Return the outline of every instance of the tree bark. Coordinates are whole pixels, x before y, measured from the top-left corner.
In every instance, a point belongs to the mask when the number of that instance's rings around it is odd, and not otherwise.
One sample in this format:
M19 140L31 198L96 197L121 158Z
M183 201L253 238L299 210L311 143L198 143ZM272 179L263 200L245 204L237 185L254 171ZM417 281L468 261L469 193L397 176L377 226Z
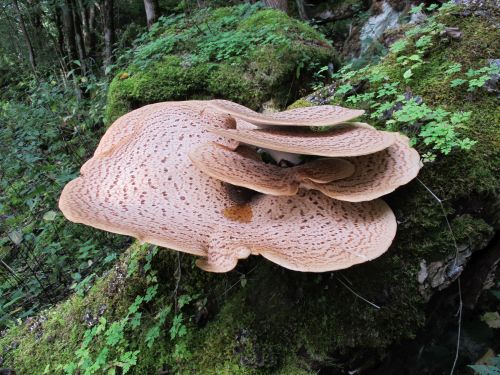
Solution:
M148 31L149 30L150 30L152 26L157 20L159 16L159 9L158 0L144 0L144 5L146 14Z
M304 0L296 0L297 9L299 14L299 17L304 20L307 20L308 18L307 14L305 9Z
M89 7L88 18L89 40L89 50L88 54L92 57L95 58L96 45L96 22L95 24L96 16L96 4L95 2Z
M71 0L66 0L61 6L61 16L63 35L64 44L65 48L69 61L76 60L78 55L75 40L75 33L72 13L71 4Z
M32 43L29 35L26 28L17 0L12 0L13 6L19 20L19 24L25 41L28 52L29 62L34 74L36 75L36 64L35 55Z
M84 40L81 25L83 21L78 17L78 13L76 8L76 4L71 0L71 12L73 24L74 31L75 43L77 49L78 57L82 71L83 75L86 75L87 71L86 66L86 51L84 45Z
M78 12L80 17L81 23L81 29L83 38L84 46L85 49L88 55L90 52L90 40L89 19L87 9L82 0L77 0Z
M27 2L27 6L29 10L29 14L28 15L30 22L37 33L43 31L42 14L41 6L39 1L35 0L28 0Z
M57 44L61 54L63 54L65 49L64 40L64 34L62 18L62 11L61 7L57 6L56 5L54 11L55 17L54 22L56 27L57 33Z
M115 36L114 21L113 0L103 0L103 9L104 47L104 65L105 67L109 66L112 62L112 50Z
M264 3L265 6L271 8L282 10L282 11L286 12L288 11L288 7L287 0L265 0Z

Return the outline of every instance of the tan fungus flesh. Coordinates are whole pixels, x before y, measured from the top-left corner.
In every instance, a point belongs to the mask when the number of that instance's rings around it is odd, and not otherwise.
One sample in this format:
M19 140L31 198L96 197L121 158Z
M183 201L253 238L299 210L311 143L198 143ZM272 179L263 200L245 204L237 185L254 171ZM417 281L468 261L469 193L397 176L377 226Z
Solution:
M400 186L407 183L417 176L421 165L419 155L416 150L410 147L408 138L396 132L396 142L388 148L382 151L368 155L349 158L346 159L354 165L355 172L350 177L325 184L319 184L311 181L305 183L305 187L318 190L330 197L341 200L356 202L366 201L378 198L391 192Z
M322 126L338 124L354 119L364 114L364 110L358 110L329 105L307 107L266 114L259 113L239 104L225 100L213 100L207 103L211 107L223 113L226 113L254 124L264 126L268 125L276 126L280 125L289 126Z
M236 129L213 128L209 130L220 136L263 148L279 151L307 155L314 155L328 157L341 157L365 155L380 151L395 143L395 133L379 131L364 124L352 123L338 125L328 130L319 132L300 128L277 128L255 129L240 128L242 120L238 120Z
M130 113L127 118L135 121L119 120L109 129L111 133L103 138L95 155L81 168L81 176L65 185L58 205L69 220L116 233L133 236L143 241L204 257L198 264L208 271L225 272L234 268L238 260L252 254L259 254L283 266L294 270L319 272L340 269L376 258L387 250L396 232L396 221L390 208L381 200L356 204L332 200L316 191L304 191L292 197L258 196L244 207L235 206L222 182L208 176L194 167L187 155L192 148L208 142L218 142L219 138L205 130L201 111L206 108L204 104L161 103ZM219 120L225 122L223 115Z
M354 173L354 168L352 164L342 159L322 159L290 168L282 168L273 164L267 164L260 160L255 158L244 148L245 152L233 151L216 143L210 142L197 147L189 152L189 157L197 168L210 176L233 185L245 187L266 194L284 196L296 195L302 181L311 181L324 183L348 177Z

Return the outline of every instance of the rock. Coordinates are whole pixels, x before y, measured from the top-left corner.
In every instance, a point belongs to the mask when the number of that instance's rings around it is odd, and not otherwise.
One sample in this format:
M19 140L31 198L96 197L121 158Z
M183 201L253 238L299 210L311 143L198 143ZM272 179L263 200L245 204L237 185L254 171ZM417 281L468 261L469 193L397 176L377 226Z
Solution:
M362 28L360 36L361 47L360 54L361 56L366 53L371 44L380 38L386 30L394 28L399 25L399 17L401 12L395 10L385 1L383 0L380 13L369 18Z
M283 107L290 101L295 100L310 87L314 74L319 67L336 60L336 52L321 34L309 25L274 9L264 9L246 4L238 6L198 10L186 19L182 18L163 25L161 21L157 24L160 37L147 39L137 48L124 71L118 72L110 86L106 110L106 122L110 123L124 113L144 105L157 102L176 100L222 98L237 102L253 109L261 109L262 103L269 102L275 108ZM210 31L204 32L195 23L205 29L208 24L224 36L224 41L218 41ZM172 43L172 38L187 39L190 43ZM128 73L126 79L121 79L124 72ZM227 22L227 19L237 19L237 22Z
M423 284L425 280L426 280L428 276L428 272L426 263L425 259L420 262L420 270L418 273L418 282L419 284Z
M458 40L459 39L462 37L462 33L461 33L459 28L457 27L445 27L445 29L439 34L442 36L446 36L452 39Z
M494 93L499 94L500 92L498 85L500 77L500 73L497 73L492 76L485 84L483 87L484 91L485 90L489 93ZM491 68L492 67L496 67L500 69L500 59L489 59L488 62Z
M412 24L418 24L423 22L428 17L421 11L417 11L419 12L412 13L410 19L409 23Z

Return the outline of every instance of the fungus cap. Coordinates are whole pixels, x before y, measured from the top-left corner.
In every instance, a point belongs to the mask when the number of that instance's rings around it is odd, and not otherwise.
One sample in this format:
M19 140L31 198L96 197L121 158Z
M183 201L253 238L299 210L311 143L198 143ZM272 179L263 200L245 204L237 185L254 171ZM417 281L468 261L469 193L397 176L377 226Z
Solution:
M209 130L220 136L263 148L297 154L322 156L327 157L343 157L365 155L380 151L395 143L395 133L380 131L370 127L366 124L356 123L348 123L337 125L325 131L313 131L309 129L297 128L281 128L249 129L243 120L238 118L235 129L215 128Z
M206 175L193 166L187 155L190 149L206 142L217 142L218 138L204 129L204 122L200 109L204 110L204 104L188 105L173 103L163 103L127 117L137 116L137 123L122 122L129 131L119 127L112 127L113 137L103 137L102 148L82 167L81 176L65 185L58 205L69 220L112 232L132 236L142 241L205 257L198 264L208 271L223 272L233 269L240 258L245 258L251 254L260 254L272 261L294 270L321 272L344 268L375 258L387 250L395 234L396 222L393 213L385 203L379 200L357 204L332 200L316 191L302 191L294 197L256 196L250 203L239 205L232 201L222 182Z
M398 187L407 183L417 176L421 166L420 158L418 152L413 148L409 146L409 141L407 137L396 132L396 142L386 149L373 154L348 158L345 159L354 165L355 172L350 176L344 179L334 181L324 184L319 184L312 181L305 181L306 188L319 190L326 195L332 198L353 202L360 202L375 199L392 192Z
M234 151L216 143L210 142L192 149L189 153L189 157L194 165L200 170L210 176L219 180L266 194L282 196L296 195L302 181L324 183L348 177L354 173L354 168L352 164L342 159L321 159L301 165L289 168L282 168L273 164L267 164L249 153L249 148L238 149Z
M314 106L287 110L280 112L270 113L264 114L256 112L242 105L226 100L213 100L208 102L209 106L219 111L247 121L254 125L265 126L324 126L342 123L358 117L364 114L364 110L357 110L330 105Z

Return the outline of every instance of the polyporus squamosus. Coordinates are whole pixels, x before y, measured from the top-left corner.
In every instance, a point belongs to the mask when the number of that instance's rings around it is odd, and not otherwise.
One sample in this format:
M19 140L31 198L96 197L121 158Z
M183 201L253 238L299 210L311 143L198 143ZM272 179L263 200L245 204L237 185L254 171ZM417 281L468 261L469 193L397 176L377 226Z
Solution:
M213 133L223 137L262 148L291 153L329 157L340 157L357 156L371 154L385 149L395 142L395 133L380 131L366 124L360 123L346 123L337 125L325 131L312 131L307 128L285 128L276 126L267 128L248 129L248 125L243 124L244 120L237 119L235 129L222 129L218 128L210 129Z
M322 159L287 169L262 163L250 150L238 146L239 141L214 134L237 127L235 117L262 125L325 125L341 123L362 113L331 106L313 107L274 114L271 119L244 108L245 115L240 117L241 106L230 102L217 100L161 103L143 107L120 118L108 129L92 157L81 169L81 176L66 185L60 198L60 208L69 220L113 232L133 236L142 241L201 256L196 265L207 271L225 272L234 268L240 259L259 254L274 262L292 270L320 272L341 269L376 258L388 249L396 233L396 221L392 211L382 199L353 203L330 198L318 191L320 187L330 194L350 194L337 186L349 186L356 195L359 178L344 185L334 185L359 174L358 168L363 168L370 162L352 162L361 156L338 159ZM274 191L283 191L294 196L257 195L245 204L236 203L223 182L230 176L233 184L238 176L244 181L249 179L246 173L259 183L266 182L272 195ZM384 183L377 180L383 165L395 169L395 175L403 174L409 159L402 164L390 162L384 155L400 155L382 150L374 160L382 165L368 165L368 169L377 169L376 173L361 172L361 175L373 175L378 186ZM202 170L213 159L212 150L221 150L225 165L210 176ZM360 127L348 125L355 133ZM303 185L312 190L297 189ZM410 148L403 143L397 147ZM232 116L226 114L229 106ZM195 167L188 155L195 160Z
M233 151L215 142L209 142L196 147L189 152L189 157L195 166L202 171L212 177L230 184L247 188L261 193L280 196L288 196L297 194L301 185L308 183L326 183L348 177L355 172L353 164L341 159L322 159L289 168L282 168L273 164L266 164L250 155L241 153L240 149Z
M364 110L357 110L330 105L318 106L294 109L281 112L266 114L261 114L239 104L225 100L213 100L208 103L208 106L222 113L226 113L235 117L246 121L257 126L298 126L302 127L307 126L327 126L342 123L358 117L364 114Z
M394 133L393 143L385 149L371 154L353 157L322 159L290 168L282 168L257 162L241 156L235 151L229 149L208 144L203 145L190 152L191 159L196 166L211 176L232 184L252 189L263 193L277 195L293 195L299 191L299 187L317 190L332 198L353 202L358 202L376 199L393 191L398 187L407 183L417 176L420 166L420 159L418 153L409 146L408 138L402 135ZM336 178L324 179L314 179L324 167ZM228 130L212 131L217 134L235 134ZM281 188L284 183L289 189ZM309 151L313 152L314 142ZM307 171L307 175L302 174Z

